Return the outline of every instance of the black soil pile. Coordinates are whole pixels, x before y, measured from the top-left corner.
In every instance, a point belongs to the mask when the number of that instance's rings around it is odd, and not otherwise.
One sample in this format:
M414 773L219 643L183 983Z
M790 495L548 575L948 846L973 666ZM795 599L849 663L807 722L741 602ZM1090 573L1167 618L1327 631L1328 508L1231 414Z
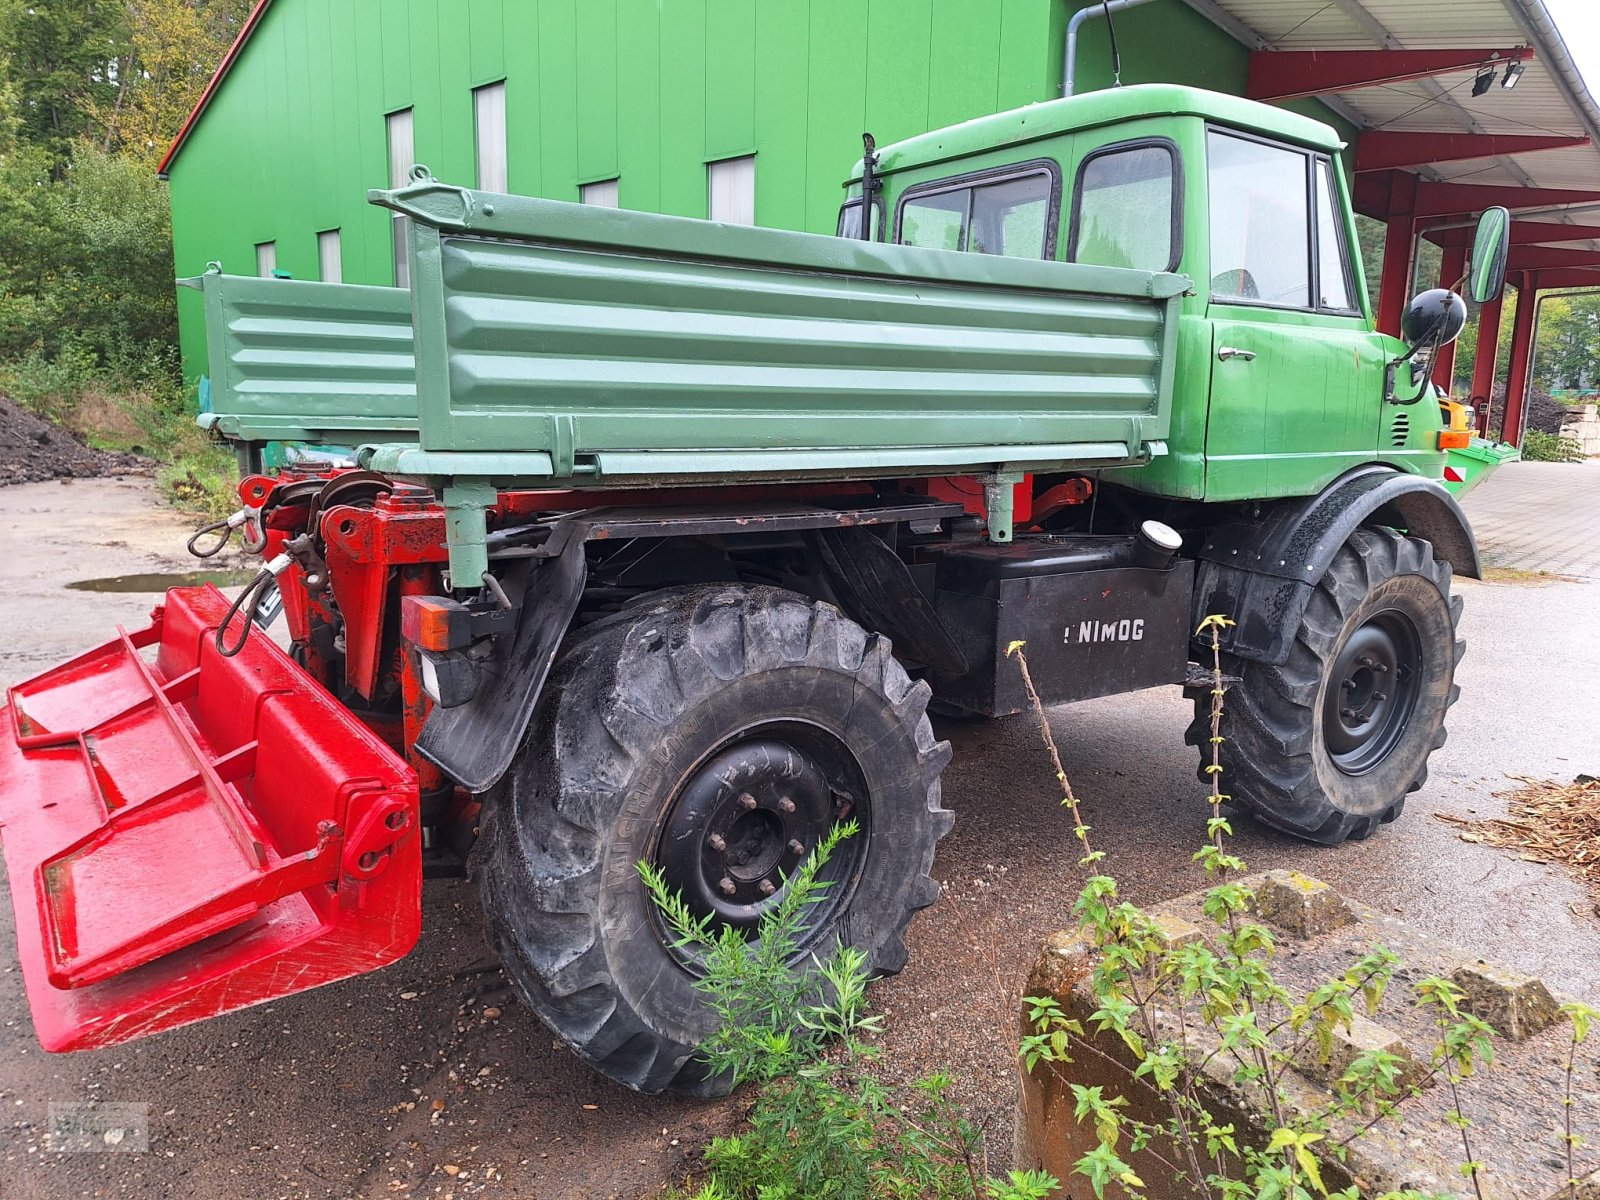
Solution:
M0 486L65 478L86 478L133 473L148 473L153 465L149 460L130 453L99 451L85 445L68 432L21 408L4 396L0 396Z

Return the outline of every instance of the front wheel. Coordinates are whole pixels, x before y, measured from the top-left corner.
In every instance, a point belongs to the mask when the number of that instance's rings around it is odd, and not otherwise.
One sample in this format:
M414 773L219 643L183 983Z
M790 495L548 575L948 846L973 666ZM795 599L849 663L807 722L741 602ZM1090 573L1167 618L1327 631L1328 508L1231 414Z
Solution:
M1423 786L1430 754L1445 743L1445 714L1460 692L1453 677L1466 645L1456 636L1463 602L1451 593L1450 565L1435 558L1430 543L1382 529L1362 529L1342 547L1312 595L1286 664L1278 666L1223 656L1224 671L1240 679L1226 694L1221 729L1222 791L1265 823L1308 840L1329 845L1367 837L1378 824L1396 819L1408 793ZM1210 694L1196 699L1196 714L1187 739L1201 749L1201 780L1210 761Z
M903 932L912 914L938 895L929 873L936 844L954 820L940 804L939 775L950 755L927 721L928 686L910 681L883 639L862 629L830 605L777 589L712 586L665 590L583 630L557 660L525 747L486 803L486 820L475 859L491 936L513 981L551 1029L599 1071L636 1090L717 1094L729 1081L709 1076L694 1051L713 1031L715 1017L694 985L700 971L693 955L673 945L636 872L640 860L654 864L695 913L754 935L763 916L783 898L786 879L836 823L854 818L860 831L840 845L822 876L828 886L808 912L801 959L841 941L864 952L869 971L890 974L906 961Z

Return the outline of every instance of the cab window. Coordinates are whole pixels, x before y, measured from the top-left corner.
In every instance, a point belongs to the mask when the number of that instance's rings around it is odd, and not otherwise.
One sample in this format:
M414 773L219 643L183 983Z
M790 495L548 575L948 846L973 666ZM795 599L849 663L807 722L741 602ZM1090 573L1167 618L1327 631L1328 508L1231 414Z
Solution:
M859 240L862 236L861 223L863 207L862 201L858 198L846 201L840 210L835 233L840 237ZM871 227L868 234L873 241L881 239L883 227L883 202L880 196L875 198L871 208Z
M1311 291L1309 162L1306 153L1213 130L1208 133L1208 171L1210 202L1211 295L1214 299L1297 308L1310 308Z
M1342 220L1338 194L1333 177L1330 160L1320 157L1315 160L1317 217L1317 271L1320 308L1353 312L1358 307L1354 302Z
M1055 217L1059 207L1059 175L1054 163L1043 160L996 172L965 176L909 189L901 199L896 214L896 241L907 245L1027 258L1053 258Z
M1138 142L1118 144L1093 152L1080 166L1075 188L1068 259L1073 262L1156 271L1174 270L1181 254L1181 219L1179 161L1174 144L1162 138Z

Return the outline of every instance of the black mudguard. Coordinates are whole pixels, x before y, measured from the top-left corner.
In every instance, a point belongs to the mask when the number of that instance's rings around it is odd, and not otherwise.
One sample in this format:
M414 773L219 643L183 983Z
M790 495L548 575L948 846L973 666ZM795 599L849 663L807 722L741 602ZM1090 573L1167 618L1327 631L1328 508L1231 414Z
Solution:
M1454 497L1437 482L1376 464L1347 473L1317 495L1264 506L1259 520L1228 522L1212 530L1199 552L1194 605L1195 622L1210 614L1224 614L1238 622L1223 635L1225 648L1241 658L1273 664L1285 663L1314 588L1352 532L1364 526L1386 526L1429 541L1456 574L1478 579L1482 570L1471 526Z
M898 654L947 674L960 675L968 669L967 659L899 556L873 531L861 527L823 528L812 532L830 582L845 612L865 628L887 635Z
M473 792L484 792L505 773L520 747L549 671L582 597L587 574L584 538L570 538L560 554L537 562L530 572L518 625L509 642L483 666L484 676L472 701L454 708L435 707L414 742L417 753Z

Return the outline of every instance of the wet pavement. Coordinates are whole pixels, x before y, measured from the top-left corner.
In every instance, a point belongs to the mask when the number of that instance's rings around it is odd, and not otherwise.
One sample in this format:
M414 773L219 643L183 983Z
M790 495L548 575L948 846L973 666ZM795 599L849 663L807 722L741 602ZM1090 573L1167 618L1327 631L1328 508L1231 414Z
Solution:
M710 1103L635 1096L590 1074L507 994L487 958L471 886L441 881L426 887L423 940L409 958L374 974L112 1050L58 1058L37 1049L15 967L8 910L0 924L0 1196L44 1200L97 1196L354 1197L495 1195L548 1198L650 1195L689 1170L707 1137L735 1123L748 1097ZM1582 633L1600 607L1600 582L1516 580L1461 584L1469 649L1459 674L1463 691L1427 787L1412 797L1405 815L1366 842L1327 850L1290 842L1240 819L1236 844L1253 869L1294 866L1417 926L1593 999L1600 974L1600 925L1590 897L1558 870L1472 843L1431 814L1498 816L1509 777L1600 773L1600 642ZM945 894L911 926L909 968L873 991L888 1020L886 1068L897 1079L946 1069L988 1136L991 1169L1002 1169L1010 1155L1015 990L1042 937L1063 924L1080 879L1069 829L1034 725L1015 719L940 728L957 750L944 789L958 820L934 867ZM48 484L1 488L0 682L12 682L102 638L116 619L136 623L155 597L66 591L62 584L90 576L190 569L180 550L187 526L157 505L145 482L100 489ZM1202 838L1206 807L1182 733L1189 707L1172 688L1053 709L1051 723L1109 866L1133 901L1154 902L1199 886L1189 855ZM50 1104L87 1099L148 1105L147 1153L53 1154L46 1140ZM1580 493L1533 507L1526 520L1559 519L1578 538L1597 536L1600 512ZM1483 529L1500 518L1489 483L1468 505ZM1566 468L1600 481L1600 465Z

